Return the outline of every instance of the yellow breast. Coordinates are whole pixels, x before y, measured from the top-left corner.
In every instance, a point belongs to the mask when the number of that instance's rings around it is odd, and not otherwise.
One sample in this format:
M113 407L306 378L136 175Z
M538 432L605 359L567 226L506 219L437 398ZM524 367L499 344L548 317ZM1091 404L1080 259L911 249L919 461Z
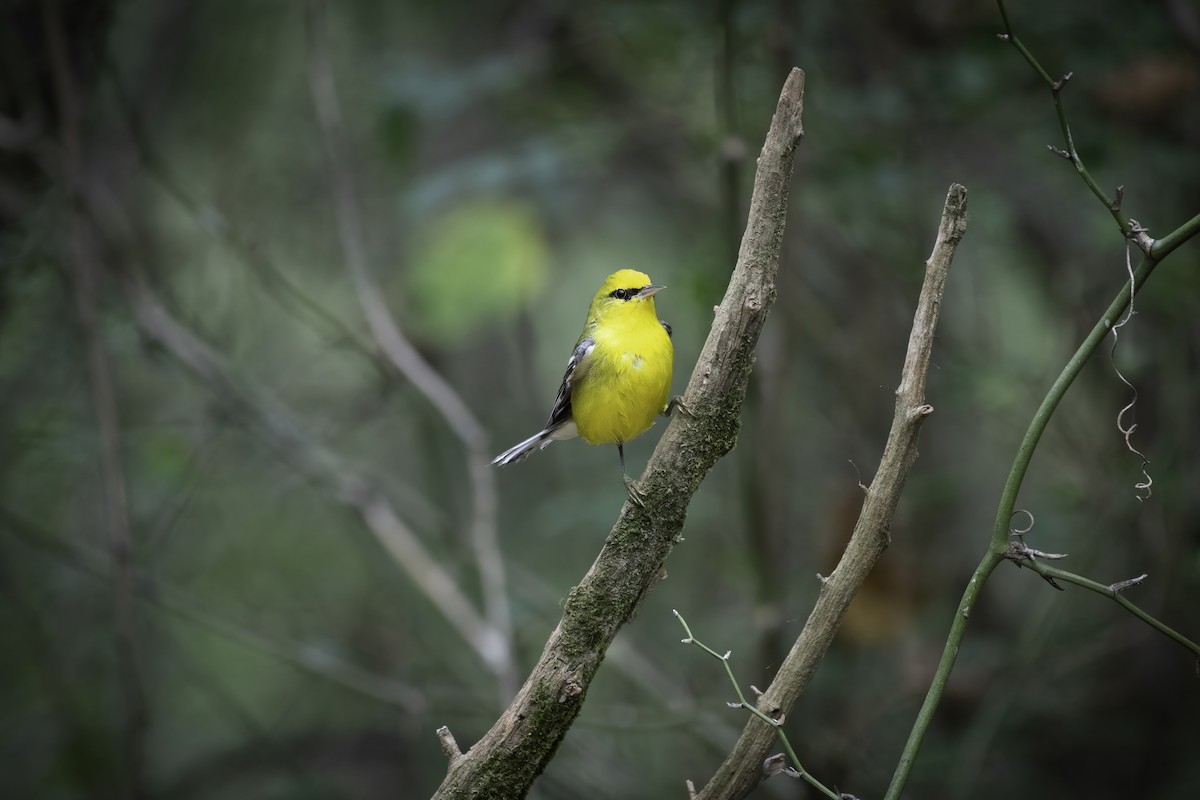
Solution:
M572 413L579 435L591 444L610 444L629 441L649 428L668 403L673 365L673 346L669 336L652 312L643 315L633 324L599 328L591 332L596 344L585 376L572 390Z

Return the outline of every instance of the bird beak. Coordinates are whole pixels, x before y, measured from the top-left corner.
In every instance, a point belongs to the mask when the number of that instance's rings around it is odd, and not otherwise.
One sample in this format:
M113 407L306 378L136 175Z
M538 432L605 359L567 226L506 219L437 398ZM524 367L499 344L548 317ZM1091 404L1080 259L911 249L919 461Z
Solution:
M663 285L656 285L652 284L641 288L637 295L637 299L645 299L651 297L666 287Z

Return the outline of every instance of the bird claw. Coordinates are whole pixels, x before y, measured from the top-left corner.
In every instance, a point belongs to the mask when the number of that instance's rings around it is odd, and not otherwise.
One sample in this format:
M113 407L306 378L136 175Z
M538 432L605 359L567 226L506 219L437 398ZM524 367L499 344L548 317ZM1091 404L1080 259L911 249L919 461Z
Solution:
M638 488L635 481L627 475L623 477L629 500L639 508L645 508L645 499L646 495Z
M670 417L673 411L678 410L685 416L694 418L696 415L685 402L681 394L672 398L662 413L662 416Z

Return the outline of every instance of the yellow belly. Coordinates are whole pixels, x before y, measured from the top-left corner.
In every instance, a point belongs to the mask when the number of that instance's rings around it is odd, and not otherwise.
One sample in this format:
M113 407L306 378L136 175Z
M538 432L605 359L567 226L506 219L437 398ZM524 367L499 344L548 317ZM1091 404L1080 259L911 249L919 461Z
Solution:
M673 362L673 350L670 338L655 319L653 326L637 331L637 335L623 339L598 337L586 375L572 390L572 412L578 433L586 441L593 444L611 444L629 441L649 428L668 403Z

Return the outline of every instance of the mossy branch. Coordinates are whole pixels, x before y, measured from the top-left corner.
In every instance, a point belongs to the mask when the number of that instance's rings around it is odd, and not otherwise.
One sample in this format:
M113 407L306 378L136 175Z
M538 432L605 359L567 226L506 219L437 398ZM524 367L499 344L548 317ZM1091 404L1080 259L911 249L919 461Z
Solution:
M644 508L627 502L593 566L568 596L560 623L547 640L543 653L510 706L481 740L452 764L434 798L523 798L551 758L582 707L588 687L617 631L633 616L646 593L657 583L664 561L681 536L688 503L705 475L735 442L755 345L773 301L796 147L802 137L804 72L794 68L786 81L759 159L748 220L735 269L683 398L693 415L677 415L664 433L648 463L639 485L646 498Z

